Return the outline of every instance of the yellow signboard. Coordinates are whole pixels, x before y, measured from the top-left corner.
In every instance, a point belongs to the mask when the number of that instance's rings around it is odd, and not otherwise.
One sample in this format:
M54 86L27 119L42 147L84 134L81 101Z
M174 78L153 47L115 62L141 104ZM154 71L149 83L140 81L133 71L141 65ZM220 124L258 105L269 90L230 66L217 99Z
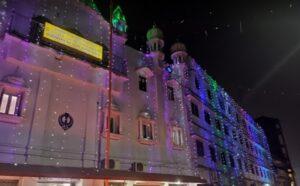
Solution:
M57 43L71 48L91 56L97 59L98 60L102 60L103 58L103 48L102 46L83 38L63 29L51 24L46 22L44 28L43 37L49 40Z

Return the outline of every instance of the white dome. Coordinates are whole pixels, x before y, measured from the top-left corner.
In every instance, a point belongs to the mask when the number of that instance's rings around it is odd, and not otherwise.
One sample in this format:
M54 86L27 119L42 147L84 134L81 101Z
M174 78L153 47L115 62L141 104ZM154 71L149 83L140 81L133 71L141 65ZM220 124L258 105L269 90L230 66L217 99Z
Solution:
M148 29L147 36L147 40L152 40L150 39L157 38L162 39L163 37L163 32L158 28L154 25L153 24L153 29L152 27L149 31Z
M186 46L182 43L179 42L175 43L172 45L170 50L172 54L173 53L179 51L186 51Z

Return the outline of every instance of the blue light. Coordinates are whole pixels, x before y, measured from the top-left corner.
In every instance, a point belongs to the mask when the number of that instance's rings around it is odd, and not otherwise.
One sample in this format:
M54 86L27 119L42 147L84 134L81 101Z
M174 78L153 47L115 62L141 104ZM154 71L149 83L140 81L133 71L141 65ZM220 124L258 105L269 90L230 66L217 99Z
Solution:
M173 71L172 67L171 66L167 66L166 68L165 66L165 69L168 73L172 73Z

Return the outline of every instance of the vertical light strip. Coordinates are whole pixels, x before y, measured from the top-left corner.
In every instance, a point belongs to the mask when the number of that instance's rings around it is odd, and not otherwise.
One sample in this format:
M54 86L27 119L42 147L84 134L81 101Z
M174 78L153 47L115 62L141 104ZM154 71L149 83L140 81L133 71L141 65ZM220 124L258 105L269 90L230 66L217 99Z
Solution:
M6 113L6 109L8 104L9 95L5 94L3 94L0 108L0 113Z
M16 106L18 98L19 97L13 96L12 95L11 100L8 114L14 115L15 114Z

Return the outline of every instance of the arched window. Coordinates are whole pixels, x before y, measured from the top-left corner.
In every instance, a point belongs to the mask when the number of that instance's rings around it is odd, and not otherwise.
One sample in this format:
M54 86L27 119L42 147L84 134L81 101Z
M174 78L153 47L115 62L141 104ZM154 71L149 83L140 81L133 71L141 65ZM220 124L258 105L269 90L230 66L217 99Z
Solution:
M174 92L174 88L170 86L167 86L167 90L168 100L173 101L175 100Z
M154 122L150 113L148 112L141 112L138 121L138 138L140 143L142 144L149 145L153 145L155 142L154 130L155 130L154 126Z
M183 135L183 131L181 127L173 126L172 129L172 142L174 147L176 148L176 147L178 148L179 146L179 148L183 146L184 143L183 138L184 140Z
M146 77L140 76L139 77L139 89L145 92L147 92L147 81Z
M22 77L11 75L5 77L4 78L0 83L0 121L1 121L9 123L19 123L21 122L22 112L22 107L24 100L25 95L27 90L24 86L25 82ZM18 74L18 70L14 73Z

